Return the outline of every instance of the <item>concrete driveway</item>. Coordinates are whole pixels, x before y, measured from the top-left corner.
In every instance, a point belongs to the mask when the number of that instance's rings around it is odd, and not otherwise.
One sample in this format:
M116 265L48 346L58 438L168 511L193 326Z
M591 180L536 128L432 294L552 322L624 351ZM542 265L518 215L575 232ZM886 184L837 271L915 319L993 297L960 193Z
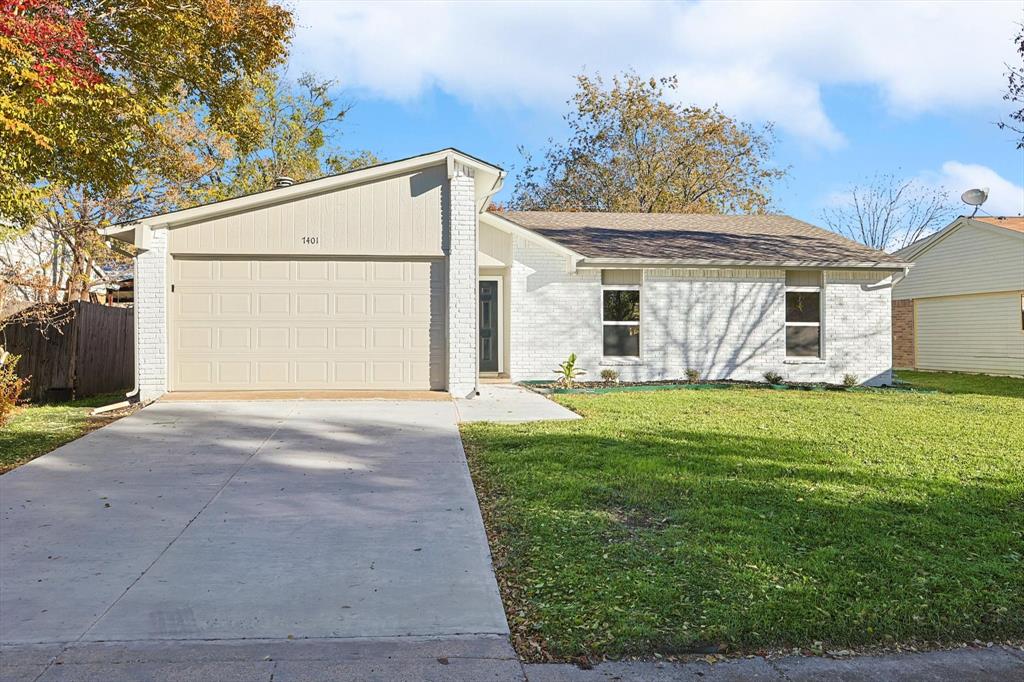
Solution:
M112 642L486 635L506 636L507 627L451 402L294 401L256 402L158 403L0 477L0 643L7 645Z

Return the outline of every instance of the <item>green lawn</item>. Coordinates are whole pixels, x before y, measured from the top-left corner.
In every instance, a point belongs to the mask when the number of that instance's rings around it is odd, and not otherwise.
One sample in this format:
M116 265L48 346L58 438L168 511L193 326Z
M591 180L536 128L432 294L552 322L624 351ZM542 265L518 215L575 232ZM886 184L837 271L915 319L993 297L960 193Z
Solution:
M1024 380L1018 378L985 376L972 374L954 373L920 372L903 370L896 373L899 379L915 387L936 390L946 393L957 394L974 394L1024 398Z
M901 392L817 392L746 389L558 396L558 401L584 415L583 421L521 425L466 424L463 433L486 520L515 644L525 658L670 654L719 643L739 652L789 646L852 647L897 642L922 644L1024 638L1024 400L1002 394L1024 395L1024 382L948 376L951 394ZM940 375L911 375L903 379L936 389Z
M89 414L94 407L102 406L124 399L123 394L98 396L66 403L47 405L28 405L17 408L8 422L0 427L0 474L48 452L109 422L112 418L90 418Z

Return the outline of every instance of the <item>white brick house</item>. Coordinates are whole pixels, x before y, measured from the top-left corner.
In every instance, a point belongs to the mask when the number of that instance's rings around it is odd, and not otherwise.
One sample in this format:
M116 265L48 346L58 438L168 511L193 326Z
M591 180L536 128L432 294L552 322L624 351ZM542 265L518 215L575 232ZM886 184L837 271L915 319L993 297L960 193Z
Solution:
M785 216L719 216L520 212L491 213L484 210L505 179L502 170L451 148L417 157L145 219L105 230L106 235L133 243L137 249L136 290L137 391L147 401L168 391L373 389L445 390L459 397L474 394L481 375L515 380L549 379L555 366L573 352L591 376L611 367L627 380L674 379L695 368L705 378L759 379L769 369L793 380L839 383L849 373L872 385L891 381L890 287L907 266L894 258Z

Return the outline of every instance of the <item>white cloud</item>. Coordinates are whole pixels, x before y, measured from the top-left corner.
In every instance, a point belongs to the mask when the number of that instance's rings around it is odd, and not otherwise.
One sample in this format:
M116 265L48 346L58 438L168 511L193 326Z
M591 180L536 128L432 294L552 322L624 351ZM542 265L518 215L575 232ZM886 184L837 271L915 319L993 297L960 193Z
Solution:
M351 88L394 99L412 99L433 85L472 104L483 106L523 105L560 111L573 88L572 75L583 69L610 74L632 67L644 75L679 74L681 99L706 105L717 102L730 113L755 120L774 120L785 131L829 147L841 146L845 139L826 113L821 100L822 86L849 84L877 87L893 112L908 115L937 110L994 105L1003 87L1004 63L1012 59L1012 26L1021 16L1016 2L827 2L704 2L668 4L647 1L626 3L508 2L468 3L436 2L411 3L385 2L360 3L300 2L293 60L299 69L313 69Z
M963 163L958 161L946 161L939 172L927 173L922 177L925 181L948 190L951 199L958 202L960 196L965 190L973 188L989 188L989 196L982 208L983 211L993 215L1002 216L1024 215L1024 186L1017 185L1014 181L1002 177L994 170L984 165ZM963 206L964 211L968 211L968 207Z

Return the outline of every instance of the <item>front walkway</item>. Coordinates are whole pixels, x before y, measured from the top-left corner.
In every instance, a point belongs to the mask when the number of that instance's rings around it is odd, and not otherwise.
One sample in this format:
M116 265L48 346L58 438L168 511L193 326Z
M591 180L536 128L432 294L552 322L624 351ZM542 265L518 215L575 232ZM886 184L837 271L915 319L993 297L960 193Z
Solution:
M460 421L465 422L491 421L496 422L525 422L551 420L569 420L580 419L579 415L547 398L539 394L517 385L509 384L480 384L479 395L468 399L455 399Z
M84 646L88 642L177 642L431 636L504 635L508 634L483 528L451 402L293 401L279 402L157 403L0 477L0 645Z

